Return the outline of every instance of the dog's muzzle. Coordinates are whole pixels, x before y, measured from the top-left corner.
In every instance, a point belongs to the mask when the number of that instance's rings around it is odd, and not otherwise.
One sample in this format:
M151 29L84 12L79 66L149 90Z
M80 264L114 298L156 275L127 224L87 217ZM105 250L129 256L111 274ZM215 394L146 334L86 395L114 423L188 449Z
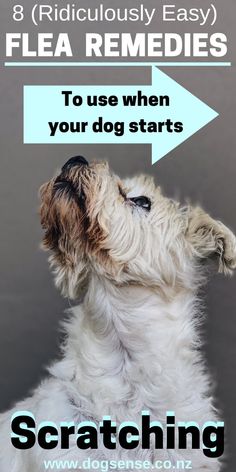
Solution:
M84 166L84 165L88 166L88 161L82 156L75 156L71 158L63 165L63 166L61 170L64 172L69 170L73 167L78 166Z
M75 167L82 168L89 165L87 161L84 157L80 156L76 156L69 159L64 165L61 170L61 174L57 177L54 183L53 196L65 196L68 198L73 198L81 209L85 210L85 194L80 181L80 184L74 182L70 175L70 170Z

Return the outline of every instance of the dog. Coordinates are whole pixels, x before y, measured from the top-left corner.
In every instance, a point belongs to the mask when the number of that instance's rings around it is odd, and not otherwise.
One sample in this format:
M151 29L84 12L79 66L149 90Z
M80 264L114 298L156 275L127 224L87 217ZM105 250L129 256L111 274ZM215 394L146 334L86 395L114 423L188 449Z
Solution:
M207 260L215 259L220 272L230 275L236 267L236 239L232 232L220 222L213 219L200 207L184 206L164 196L151 177L145 176L122 180L111 172L106 162L94 162L90 164L81 155L68 160L59 173L41 187L41 220L44 231L43 247L50 252L49 262L54 274L56 285L64 296L82 302L71 309L65 325L66 337L62 347L63 357L49 368L50 375L29 398L19 403L11 410L1 416L0 435L1 439L0 472L36 472L45 470L44 459L83 459L89 456L94 459L133 459L148 460L154 465L155 460L172 461L173 471L177 460L191 460L194 472L219 472L221 463L219 459L206 457L201 449L156 449L153 444L148 450L139 447L129 451L117 446L116 450L110 450L101 445L97 450L79 450L74 441L68 450L57 449L45 450L36 445L28 450L17 450L11 443L11 418L15 411L31 411L38 422L48 420L58 425L61 421L91 421L97 425L104 415L108 415L119 424L124 421L139 421L141 411L148 410L152 418L164 422L166 411L174 411L178 421L197 422L200 426L209 421L219 421L212 396L211 380L199 349L201 344L199 331L202 315L198 297L199 288L206 280Z

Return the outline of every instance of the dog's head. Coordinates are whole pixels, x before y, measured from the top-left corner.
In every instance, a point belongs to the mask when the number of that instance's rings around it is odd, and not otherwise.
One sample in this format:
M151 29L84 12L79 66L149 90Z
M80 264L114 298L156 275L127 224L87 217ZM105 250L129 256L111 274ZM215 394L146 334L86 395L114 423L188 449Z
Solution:
M178 287L191 284L191 275L199 260L218 253L220 270L227 272L236 267L236 241L234 236L224 225L212 219L199 208L183 207L162 195L159 187L155 186L152 178L144 176L123 180L111 173L107 163L96 162L89 165L83 157L74 157L63 166L60 174L41 187L41 219L45 234L43 244L45 248L53 251L50 260L56 274L56 283L61 289L63 294L74 298L86 287L91 274L95 272L98 276L108 278L117 284L132 283L158 287Z

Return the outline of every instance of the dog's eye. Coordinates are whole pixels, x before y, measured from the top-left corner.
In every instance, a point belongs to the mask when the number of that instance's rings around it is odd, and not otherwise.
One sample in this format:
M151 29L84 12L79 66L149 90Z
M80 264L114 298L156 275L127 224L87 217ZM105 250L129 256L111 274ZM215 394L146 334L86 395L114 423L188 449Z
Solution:
M136 206L141 207L148 211L150 211L151 207L151 201L148 197L144 196L141 196L137 197L130 198L128 199L136 205Z

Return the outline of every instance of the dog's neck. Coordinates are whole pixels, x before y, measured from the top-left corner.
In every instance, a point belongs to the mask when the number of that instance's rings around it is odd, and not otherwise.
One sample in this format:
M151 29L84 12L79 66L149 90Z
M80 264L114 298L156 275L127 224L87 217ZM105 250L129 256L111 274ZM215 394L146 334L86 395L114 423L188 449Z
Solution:
M101 337L108 342L111 336L113 341L135 355L139 349L142 350L146 343L151 347L151 339L153 335L157 336L156 330L163 322L171 324L186 321L191 325L194 311L195 294L188 289L174 289L172 286L169 291L151 287L147 287L140 285L129 284L121 286L114 283L106 279L95 276L91 279L89 289L84 299L83 306L85 313L86 321L90 330L97 338ZM168 339L168 333L164 334ZM114 343L111 349L114 350Z
M138 411L143 408L156 409L158 396L164 403L160 390L161 379L165 380L165 397L166 409L171 408L173 382L179 383L179 371L186 361L186 369L190 368L192 360L196 360L196 352L193 356L193 345L196 337L193 320L194 310L194 295L188 291L179 291L175 296L168 300L162 297L157 290L138 286L128 286L118 287L109 282L94 276L91 281L89 289L82 304L73 309L74 318L68 325L68 339L64 364L73 377L74 392L78 392L80 397L94 405L97 415L109 414L113 410L115 403L120 404L124 400L127 410L127 402Z

